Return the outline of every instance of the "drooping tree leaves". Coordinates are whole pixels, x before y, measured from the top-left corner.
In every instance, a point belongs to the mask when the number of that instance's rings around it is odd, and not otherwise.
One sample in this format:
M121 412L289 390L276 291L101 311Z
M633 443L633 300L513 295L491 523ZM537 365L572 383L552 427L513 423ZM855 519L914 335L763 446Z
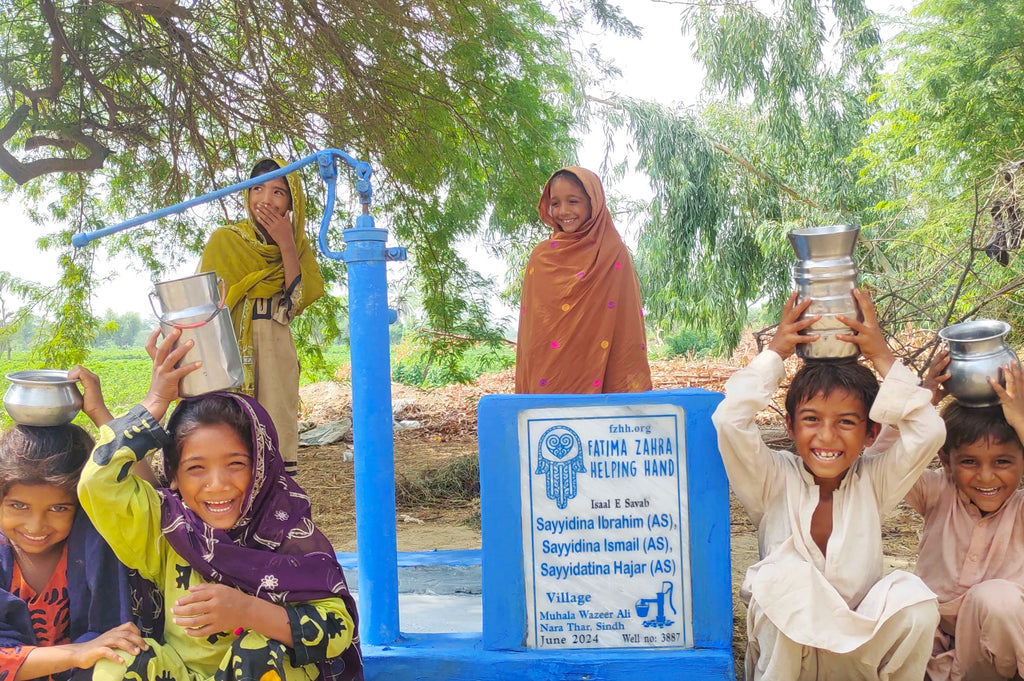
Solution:
M267 153L294 159L325 147L339 147L375 165L375 210L409 251L424 292L422 302L429 325L445 330L487 319L486 311L465 299L466 265L452 245L474 234L485 219L491 230L509 236L535 220L531 199L552 168L571 159L574 143L570 135L576 96L568 58L553 18L536 0L438 0L354 2L350 0L240 0L183 4L170 0L74 2L55 0L4 0L0 5L0 166L5 194L33 201L69 230L109 224L244 179L254 159ZM190 213L107 241L100 247L129 252L155 272L194 255L215 223L240 216L239 203L230 200L219 206ZM76 217L63 205L83 176L85 208ZM312 173L306 177L314 209L320 200ZM597 2L600 9L615 18L615 10Z
M1024 267L1015 249L1002 254L1005 265L983 253L1008 213L1000 211L1016 204L1024 178L1020 171L1024 133L1020 123L1024 114L1024 86L1019 77L1024 50L1019 37L1024 29L1024 6L1012 0L970 3L953 0L925 0L916 6L900 33L885 47L885 57L895 65L872 100L878 109L871 121L870 133L855 154L864 165L864 175L894 188L893 199L904 207L889 232L911 257L901 257L896 248L888 249L913 276L906 298L934 328L978 315L1004 318L1017 328L1024 322L1024 300L1018 292L1024 281Z
M680 323L718 331L725 347L735 344L750 302L766 302L777 310L789 285L788 266L793 257L783 237L790 228L850 221L862 227L858 256L861 282L872 289L888 331L903 336L910 330L935 330L950 322L984 314L1024 323L1024 301L1016 294L1024 280L1024 271L1014 249L991 249L995 228L1007 229L1010 244L1024 227L1020 219L1022 87L1016 75L1023 53L1019 40L1024 14L1016 1L969 4L958 0L924 0L894 42L880 47L874 19L861 0L826 3L802 0L766 5L731 1L691 3L684 11L684 25L695 35L695 54L707 71L711 101L692 111L671 111L637 103L624 103L622 121L634 131L643 169L651 179L655 194L640 242L639 258L652 317L664 324Z
M793 260L785 235L793 227L852 222L869 226L881 217L873 209L879 198L878 184L859 181L859 163L847 159L864 134L870 109L867 100L878 63L869 48L877 47L878 35L861 0L826 5L808 0L765 7L745 2L697 1L684 10L684 28L693 32L695 56L706 70L706 88L721 96L691 110L671 110L639 102L619 101L622 123L632 132L639 155L637 167L649 177L655 195L642 228L637 259L652 320L665 325L682 324L717 333L725 350L735 346L747 321L748 307L758 300L779 306L790 286L789 265Z

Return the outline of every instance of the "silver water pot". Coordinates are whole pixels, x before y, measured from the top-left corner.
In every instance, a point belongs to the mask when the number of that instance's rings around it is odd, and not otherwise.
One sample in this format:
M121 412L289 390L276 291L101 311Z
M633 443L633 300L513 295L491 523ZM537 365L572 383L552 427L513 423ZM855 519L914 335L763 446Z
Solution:
M229 311L225 305L224 282L213 272L206 272L180 279L156 283L154 292L150 293L151 306L154 296L159 300L160 312L152 305L164 335L168 335L176 328L181 330L178 344L193 340L195 344L181 360L181 365L201 360L203 366L181 379L178 393L184 397L191 397L210 392L238 388L245 380L237 341L232 325Z
M3 397L3 404L10 418L18 424L30 426L57 426L69 423L73 420L83 406L83 398L74 380L68 380L68 371L51 369L33 369L13 372L5 376L11 383Z
M947 345L950 357L950 363L947 370L951 375L945 384L947 391L965 406L982 407L998 404L999 400L988 379L995 378L1005 385L1001 370L1003 366L1012 363L1020 364L1016 354L1005 344L1005 337L1011 329L1010 325L1001 320L981 319L951 325L941 330L938 335Z
M857 286L857 266L852 257L860 227L845 225L832 225L790 231L787 235L798 260L792 267L793 284L801 300L809 297L813 300L805 314L820 314L821 318L803 333L820 335L818 340L797 345L797 354L804 359L836 359L857 357L860 348L855 344L837 339L837 334L851 334L852 330L836 318L839 314L853 319L860 316L851 291Z

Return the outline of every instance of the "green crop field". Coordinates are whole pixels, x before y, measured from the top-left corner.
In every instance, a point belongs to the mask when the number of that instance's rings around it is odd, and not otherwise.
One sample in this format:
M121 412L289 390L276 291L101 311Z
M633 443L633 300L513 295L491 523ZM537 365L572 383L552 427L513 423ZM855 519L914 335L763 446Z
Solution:
M151 361L143 348L126 349L93 349L84 365L100 377L104 397L108 407L115 416L123 413L133 405L141 401L147 392L152 366ZM15 351L9 360L4 355L0 355L0 376L20 370L39 367L31 362L28 351ZM348 363L348 347L333 346L323 351L325 362L329 367ZM322 370L317 376L309 376L304 372L302 378L303 384L318 380L330 380ZM81 413L74 421L92 432L96 432L90 421ZM12 423L4 410L0 419L0 426L6 428ZM0 388L5 392L10 383L5 378L0 383Z
M440 363L432 363L427 348L408 340L392 348L392 380L420 387L434 387L458 381L472 380L481 374L499 371L514 364L515 354L512 348L481 345L470 349L453 370ZM126 349L105 348L92 350L84 365L100 377L104 397L108 407L115 416L122 414L144 397L148 388L152 365L143 347ZM334 380L336 369L349 365L349 350L347 346L334 345L323 349L323 364L319 367L304 366L300 381L302 385L314 382ZM14 371L41 367L31 359L29 351L14 351L10 359L0 354L0 377ZM83 413L74 421L95 434L95 428ZM11 421L5 411L0 413L0 428L10 427ZM6 391L10 382L3 378L0 382L0 390ZM350 371L342 371L342 375L348 376Z

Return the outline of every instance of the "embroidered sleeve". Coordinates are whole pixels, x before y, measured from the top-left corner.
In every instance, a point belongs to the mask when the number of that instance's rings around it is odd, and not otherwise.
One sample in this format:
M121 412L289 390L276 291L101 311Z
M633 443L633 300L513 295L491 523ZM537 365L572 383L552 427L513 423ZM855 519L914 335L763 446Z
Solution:
M332 598L302 603L286 605L294 645L290 652L293 662L297 666L316 663L340 656L352 643L354 630L352 617L348 612L341 598Z
M162 535L160 523L160 499L153 487L133 474L132 466L149 452L166 444L169 440L166 433L144 407L137 405L125 415L100 428L97 444L81 475L78 490L81 505L98 531L125 565L138 571L141 576L152 581L159 580L168 546Z

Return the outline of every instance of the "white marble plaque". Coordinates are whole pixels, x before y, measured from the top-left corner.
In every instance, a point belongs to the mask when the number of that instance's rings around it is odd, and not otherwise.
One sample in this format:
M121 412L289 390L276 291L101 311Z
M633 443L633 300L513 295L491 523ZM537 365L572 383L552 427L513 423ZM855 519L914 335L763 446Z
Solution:
M527 646L533 648L625 648L692 647L692 623L684 421L684 410L676 405L640 405L533 409L520 412L519 423L527 618Z

